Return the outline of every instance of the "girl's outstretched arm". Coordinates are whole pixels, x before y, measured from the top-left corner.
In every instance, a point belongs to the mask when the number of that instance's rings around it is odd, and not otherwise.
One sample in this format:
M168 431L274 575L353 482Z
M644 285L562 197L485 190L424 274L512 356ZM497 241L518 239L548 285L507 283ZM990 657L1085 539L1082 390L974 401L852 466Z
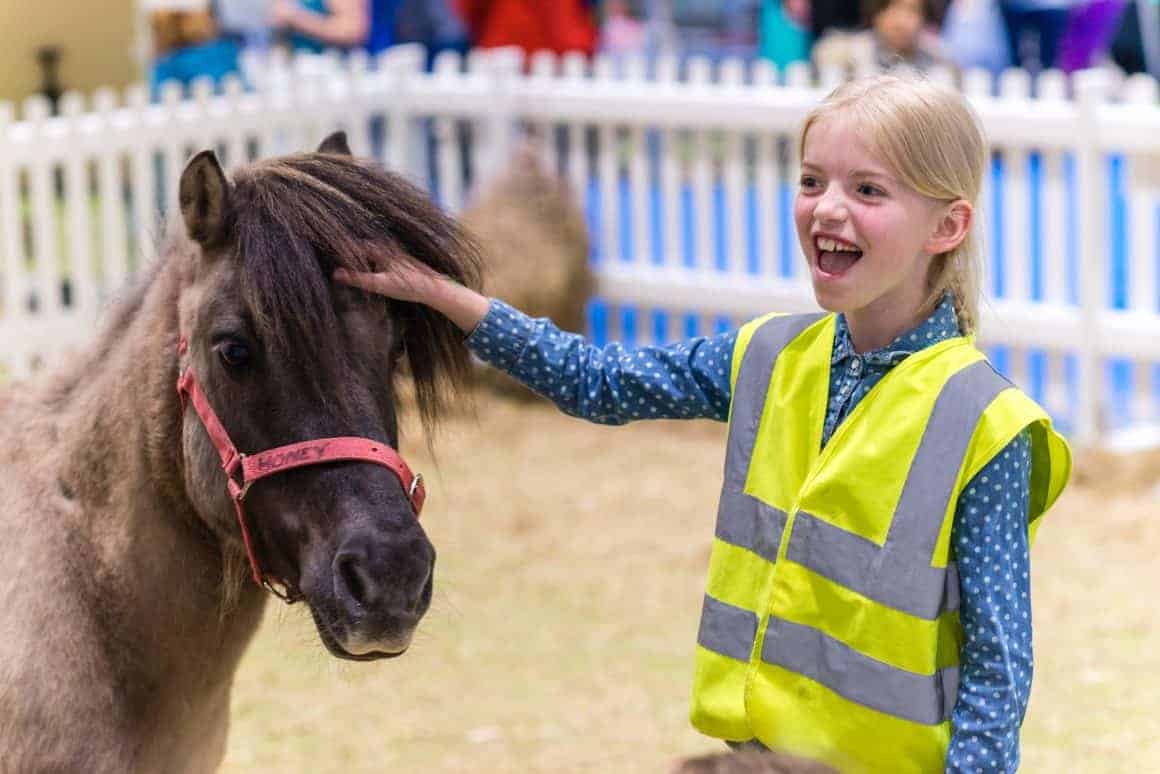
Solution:
M443 314L469 335L465 342L480 359L507 373L555 403L564 413L604 424L620 424L639 419L680 418L710 418L723 421L727 418L731 391L730 376L735 330L712 337L696 338L665 347L629 347L616 343L601 348L591 345L580 335L563 332L547 319L532 319L499 300L492 300L439 275L414 261L395 260L389 273L358 274L336 271L335 280L397 299L425 304Z
M592 345L581 335L563 332L546 318L532 319L501 301L492 300L490 310L466 342L476 355L553 401L565 413L603 424L621 424L638 419L695 418L727 419L730 394L729 376L736 331L690 339L663 347L654 346L632 347L613 342L601 348Z

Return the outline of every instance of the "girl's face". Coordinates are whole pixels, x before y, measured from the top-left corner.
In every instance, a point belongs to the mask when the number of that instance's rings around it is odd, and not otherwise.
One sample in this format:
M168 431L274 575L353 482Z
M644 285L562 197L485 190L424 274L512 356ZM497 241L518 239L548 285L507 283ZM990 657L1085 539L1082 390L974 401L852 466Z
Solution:
M794 217L799 240L811 272L812 283L818 304L826 310L846 313L853 330L856 319L875 320L875 327L897 328L896 335L914 323L926 299L931 247L942 246L935 237L945 216L945 206L901 183L886 165L873 155L854 126L839 117L828 116L812 124L805 139L799 188L794 203Z

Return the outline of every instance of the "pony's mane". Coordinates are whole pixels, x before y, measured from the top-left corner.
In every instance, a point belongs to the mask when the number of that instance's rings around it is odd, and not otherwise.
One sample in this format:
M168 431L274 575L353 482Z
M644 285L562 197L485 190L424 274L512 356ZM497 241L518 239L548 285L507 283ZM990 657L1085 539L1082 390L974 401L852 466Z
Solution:
M287 352L291 348L324 355L337 324L329 287L334 269L341 267L359 272L382 267L394 255L404 252L438 272L471 287L480 286L479 252L458 224L440 211L420 189L371 162L334 154L312 153L280 157L241 168L233 174L230 214L235 243L243 261L242 290L262 339ZM436 419L447 391L463 386L470 372L470 360L459 330L446 318L421 304L390 302L390 314L402 328L403 345L414 384L420 415L427 426ZM366 303L384 303L368 294Z

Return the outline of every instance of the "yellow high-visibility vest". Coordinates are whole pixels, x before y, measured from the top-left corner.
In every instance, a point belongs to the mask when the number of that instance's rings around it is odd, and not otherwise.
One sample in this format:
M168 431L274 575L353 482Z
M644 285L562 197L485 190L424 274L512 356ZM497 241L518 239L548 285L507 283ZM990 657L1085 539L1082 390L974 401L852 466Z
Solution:
M892 369L856 406L821 450L836 319L835 315L768 315L742 327L734 349L729 433L725 472L697 646L691 720L701 732L729 741L757 740L771 748L824 762L843 772L943 772L951 733L950 717L957 695L959 655L963 637L958 615L959 581L949 542L959 494L981 469L1025 428L1030 430L1033 451L1028 529L1032 540L1043 515L1063 490L1070 472L1070 450L1043 410L996 372L969 337L951 338L914 353Z

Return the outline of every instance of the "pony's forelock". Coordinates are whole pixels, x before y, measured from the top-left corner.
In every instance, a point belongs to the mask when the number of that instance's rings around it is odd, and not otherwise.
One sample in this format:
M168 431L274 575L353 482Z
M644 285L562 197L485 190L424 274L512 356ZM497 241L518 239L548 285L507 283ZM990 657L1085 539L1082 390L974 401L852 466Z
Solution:
M404 253L467 286L480 286L478 251L461 228L415 186L370 162L335 155L311 153L282 157L245 166L234 173L231 200L234 249L242 264L241 291L260 337L275 349L323 360L336 356L333 341L338 323L330 292L331 275L337 267L358 271L386 268L393 256ZM425 426L433 424L448 396L466 383L471 364L459 330L448 319L419 304L390 302L390 313L399 328L414 384L419 411ZM365 304L386 304L383 299L366 294Z

